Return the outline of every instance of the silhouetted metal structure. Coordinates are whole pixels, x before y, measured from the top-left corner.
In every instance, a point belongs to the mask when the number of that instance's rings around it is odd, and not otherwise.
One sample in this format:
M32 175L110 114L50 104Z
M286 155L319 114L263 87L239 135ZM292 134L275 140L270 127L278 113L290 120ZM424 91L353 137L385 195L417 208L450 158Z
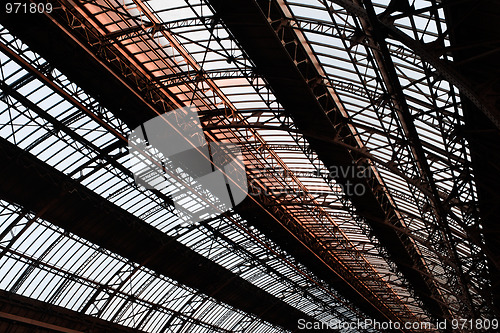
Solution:
M387 5L366 0L318 0L296 1L266 0L106 0L92 1L48 0L53 5L50 13L0 15L0 114L1 198L0 253L0 319L2 329L23 332L35 327L41 331L176 332L180 331L265 332L296 331L298 321L353 322L371 319L405 323L497 318L498 314L498 193L500 157L498 73L495 56L499 25L480 17L485 13L497 13L500 7L493 2L392 1ZM207 140L237 143L243 150L250 194L236 209L198 224L177 225L170 191L148 190L136 184L127 164L127 134L152 117L188 105L198 110ZM419 331L402 327L399 332ZM423 331L438 331L433 325ZM357 329L363 333L378 329Z

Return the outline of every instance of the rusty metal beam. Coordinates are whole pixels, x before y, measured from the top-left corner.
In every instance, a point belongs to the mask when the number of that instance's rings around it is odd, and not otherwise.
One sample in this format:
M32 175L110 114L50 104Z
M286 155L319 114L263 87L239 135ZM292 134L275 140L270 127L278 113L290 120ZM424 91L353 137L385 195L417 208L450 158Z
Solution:
M312 64L312 60L294 37L291 29L286 29L287 22L285 17L273 2L265 1L244 1L232 2L221 0L209 0L209 2L248 54L271 85L274 93L280 102L294 119L297 126L303 133L314 132L333 138L342 138L345 143L356 146L356 141L346 124L347 121L338 110L335 102L329 94L326 87L318 83L321 77ZM397 225L399 222L386 197L380 190L376 190L378 181L371 179L370 181L355 179L340 178L335 180L344 185L348 182L365 186L373 190L359 196L350 197L360 215L366 218L382 243L399 264L398 268L403 272L425 304L430 313L437 318L445 317L436 290L431 290L432 284L424 273L426 269L408 237L382 225L378 221L391 221ZM356 153L342 147L328 144L305 134L311 146L327 166L346 167L357 160ZM378 310L383 311L384 306L379 305Z

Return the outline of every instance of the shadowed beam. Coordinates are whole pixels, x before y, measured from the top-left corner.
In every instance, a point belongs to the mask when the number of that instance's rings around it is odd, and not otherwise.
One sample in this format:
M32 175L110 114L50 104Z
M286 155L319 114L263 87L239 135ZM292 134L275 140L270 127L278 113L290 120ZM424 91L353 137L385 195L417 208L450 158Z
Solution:
M211 261L112 203L99 196L75 181L2 138L0 142L0 171L4 176L0 182L0 198L9 202L14 202L36 213L40 213L42 218L66 230L158 273L169 277L229 305L255 315L265 321L294 331L297 327L297 320L301 318L314 322L312 318L248 282L225 268Z
M500 3L496 1L475 1L468 0L455 3L448 1L444 9L450 34L450 42L456 69L466 78L470 81L494 109L500 110L500 67L498 63L500 49L499 44L500 26L497 21L500 14ZM491 120L486 117L463 93L461 97L466 125L459 129L469 142L476 184L485 245L493 256L489 256L489 268L491 287L490 296L493 302L495 315L500 316L500 255L500 228L499 224L500 214L500 131Z
M21 333L44 332L81 333L88 332L111 333L141 333L142 331L135 329L108 322L104 320L46 303L19 295L0 290L0 332L12 332Z

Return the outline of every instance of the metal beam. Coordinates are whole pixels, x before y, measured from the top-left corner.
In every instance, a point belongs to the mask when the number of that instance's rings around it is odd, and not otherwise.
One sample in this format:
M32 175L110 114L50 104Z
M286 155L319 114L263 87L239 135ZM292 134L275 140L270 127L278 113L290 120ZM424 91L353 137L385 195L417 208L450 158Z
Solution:
M220 301L249 313L269 322L292 330L296 329L297 319L302 318L309 321L314 320L303 313L241 278L235 274L190 249L129 213L92 192L80 184L7 141L0 138L0 159L5 162L0 166L1 171L6 176L0 184L0 199L16 203L36 213L40 213L41 217L62 228L148 268L195 289Z
M281 204L272 205L264 195L258 198L259 203L267 207L268 212L264 210L252 200L246 199L234 209L237 213L257 228L272 240L277 243L287 252L302 262L318 276L339 291L341 295L360 308L363 312L380 321L388 320L382 314L367 303L363 296L356 291L350 284L339 275L333 274L331 268L336 269L336 267L330 263L325 262L322 256L316 255L319 249L315 241L301 232L301 228L293 223L293 218L283 210ZM279 224L269 216L268 211L271 211L275 217L279 219L282 224ZM330 269L327 264L331 265Z
M40 301L19 295L0 290L0 331L5 332L30 333L31 332L51 332L74 333L94 332L111 333L139 333L144 332L116 324L97 318L53 305L49 305Z
M440 198L423 146L422 141L416 129L402 88L397 75L396 70L385 41L380 22L378 20L373 5L370 0L363 0L367 13L367 19L360 19L365 30L371 30L371 37L373 44L377 46L377 52L375 52L375 59L381 70L384 81L393 102L404 132L408 140L408 145L414 158L415 173L420 175L422 182L428 184L431 193L428 197L432 204L436 219L440 227L441 235L445 245L443 251L449 251L449 255L453 260L455 268L455 272L453 280L451 281L463 296L460 303L464 307L463 314L469 318L477 318L477 314L471 297L456 248L447 219L448 219L448 212Z
M298 128L305 133L315 132L331 138L341 138L344 142L353 146L358 146L355 138L347 125L347 121L338 109L337 104L324 85L318 84L322 80L308 55L294 35L291 28L287 27L287 20L279 8L269 1L246 1L230 2L222 0L210 0L208 1L217 12L268 81L279 101L292 116ZM405 235L385 226L377 221L390 221L396 225L400 224L396 214L376 179L365 180L346 178L335 180L344 185L348 183L361 185L374 190L368 191L363 195L350 197L360 215L366 218L382 243L398 263L398 267L404 274L433 316L443 319L445 315L441 306L440 296L426 272L427 270L410 239ZM332 145L305 135L312 147L327 167L347 168L360 158L355 153L339 146ZM378 306L379 311L384 311L382 306Z
M421 41L413 39L394 26L394 25L384 21L379 21L380 24L389 35L411 49L425 61L429 63L447 80L459 88L462 94L466 97L498 128L500 128L500 113L498 97L486 96L483 92L476 90L474 82L465 77L451 64L441 59L439 52L436 51L433 45L426 45ZM355 16L368 19L368 14L363 7L350 0L330 0L347 9L346 10ZM444 8L451 8L455 6L452 1L446 1ZM473 3L468 3L467 7L473 7ZM460 0L455 3L460 4Z
M447 0L448 6L444 7L450 35L450 42L453 56L458 64L458 71L467 79L483 90L484 94L492 98L492 104L496 99L496 108L500 107L498 100L500 94L498 58L498 53L491 53L498 45L498 37L500 33L500 26L497 21L500 10L499 2L491 1L476 2L468 0L454 4ZM495 316L500 316L500 282L498 278L500 274L500 230L498 223L500 216L500 197L498 189L500 188L500 175L496 170L500 164L500 132L493 122L481 112L474 103L468 100L466 94L462 95L465 123L464 134L469 141L479 201L481 220L486 246L493 255L489 257L490 280L492 287L490 295L494 305ZM477 59L476 54L490 54ZM462 48L463 45L475 45L471 48Z

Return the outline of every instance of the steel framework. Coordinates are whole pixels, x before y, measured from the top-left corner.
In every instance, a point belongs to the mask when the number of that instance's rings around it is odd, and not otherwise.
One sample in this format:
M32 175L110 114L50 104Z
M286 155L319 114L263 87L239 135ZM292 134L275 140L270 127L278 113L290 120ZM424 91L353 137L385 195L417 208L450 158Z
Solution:
M17 16L2 14L0 36L0 155L12 164L1 169L11 177L0 184L2 219L0 230L0 269L10 272L0 279L0 289L68 309L74 316L83 315L113 323L115 329L166 332L188 331L259 332L294 331L299 318L324 322L374 319L404 323L460 319L491 319L498 315L491 273L498 269L496 249L485 235L477 190L488 185L475 174L463 106L468 103L484 116L497 136L499 118L495 102L485 98L454 65L447 17L450 3L433 1L374 3L369 0L310 0L297 2L280 0L184 0L180 1L108 0L91 1L51 0L52 12L29 17L29 28ZM197 109L207 140L236 143L243 151L250 196L235 209L198 224L172 226L177 217L171 197L180 189L148 190L136 184L127 164L127 137L133 128L153 117L183 106Z

